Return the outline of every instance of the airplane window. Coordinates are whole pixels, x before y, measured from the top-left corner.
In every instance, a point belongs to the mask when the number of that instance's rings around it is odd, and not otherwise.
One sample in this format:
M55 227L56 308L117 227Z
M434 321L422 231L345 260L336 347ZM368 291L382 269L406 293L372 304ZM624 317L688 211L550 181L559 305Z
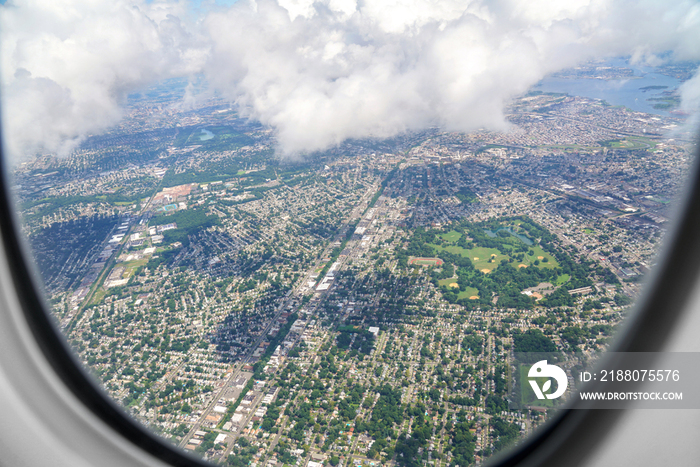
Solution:
M96 407L127 431L133 419L158 437L139 441L175 466L210 461L227 466L263 465L356 466L479 465L537 433L555 430L562 403L538 396L539 385L524 404L513 396L518 354L555 353L593 361L613 345L654 267L693 162L700 91L698 5L607 2L564 6L556 2L397 2L383 6L351 1L184 2L127 0L101 3L77 1L6 3L0 6L4 151L21 232L33 261L50 319L96 389L88 389ZM122 409L100 406L104 393Z

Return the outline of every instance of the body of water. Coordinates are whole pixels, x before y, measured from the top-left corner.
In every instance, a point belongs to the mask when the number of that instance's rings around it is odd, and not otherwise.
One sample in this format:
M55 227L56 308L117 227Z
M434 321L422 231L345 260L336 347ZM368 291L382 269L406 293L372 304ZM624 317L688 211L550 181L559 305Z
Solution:
M527 237L514 232L508 228L502 228L494 232L490 230L485 230L486 235L492 238L495 238L498 232L502 230L507 232L514 236L520 240L525 244L532 247L533 243L532 240Z
M215 135L211 132L205 129L201 129L201 131L203 134L199 136L200 141L206 141L212 139L214 136Z
M624 67L634 69L634 77L621 79L612 79L608 80L583 78L545 78L532 89L547 92L565 93L574 96L602 99L613 105L619 105L624 106L632 110L666 116L670 115L667 110L653 108L655 101L646 101L651 97L662 97L662 92L675 90L681 83L678 79L657 73L650 67L631 65L624 59L616 59L604 64L605 66ZM667 86L663 89L641 89L650 86Z

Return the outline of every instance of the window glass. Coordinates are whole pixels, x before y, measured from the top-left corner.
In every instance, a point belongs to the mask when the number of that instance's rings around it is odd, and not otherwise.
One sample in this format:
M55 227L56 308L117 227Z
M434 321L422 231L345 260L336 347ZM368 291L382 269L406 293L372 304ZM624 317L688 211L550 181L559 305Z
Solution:
M522 352L566 352L585 357L605 350L631 308L660 247L691 163L700 90L697 5L662 2L641 7L618 1L563 5L559 2L395 2L390 5L349 1L183 2L125 0L99 3L76 1L5 2L0 8L4 145L22 226L42 277L46 300L58 327L96 381L136 419L178 446L225 465L421 465L464 466L476 464L526 437L555 414L559 403L515 404L511 395L513 355Z

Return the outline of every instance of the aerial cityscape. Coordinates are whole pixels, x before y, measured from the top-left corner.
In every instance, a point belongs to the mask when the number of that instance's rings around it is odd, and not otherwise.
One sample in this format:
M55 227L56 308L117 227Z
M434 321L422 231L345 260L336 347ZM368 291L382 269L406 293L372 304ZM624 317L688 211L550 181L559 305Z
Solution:
M69 155L39 154L14 166L14 183L23 230L34 253L55 322L95 380L137 420L181 448L226 466L474 466L532 433L553 414L548 406L511 407L508 398L511 353L559 350L585 355L604 350L629 312L662 243L696 147L674 88L640 86L637 94L659 113L645 113L595 97L547 91L546 82L506 104L507 129L452 132L437 127L386 138L349 139L330 149L283 158L276 150L275 133L267 126L240 114L225 97L204 93L194 106L180 105L188 82L174 78L130 96L123 120L109 131L89 136ZM558 72L553 78L597 81L635 78L633 69L597 63ZM658 73L685 82L699 64L687 62L657 68Z

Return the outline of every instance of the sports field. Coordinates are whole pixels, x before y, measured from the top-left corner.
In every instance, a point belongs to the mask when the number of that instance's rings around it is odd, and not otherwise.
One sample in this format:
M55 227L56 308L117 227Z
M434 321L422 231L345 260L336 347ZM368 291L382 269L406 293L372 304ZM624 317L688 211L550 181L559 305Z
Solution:
M570 275L568 274L561 274L557 279L554 285L561 285L569 281L570 279Z
M537 265L540 269L545 268L555 268L559 266L559 264L555 258L549 253L544 251L540 246L532 246L529 250L533 251L533 255L526 254L522 263L528 265L534 264L535 259L539 261L539 264ZM546 257L547 261L543 261Z
M441 266L444 262L439 258L430 258L414 257L410 257L408 263L409 265L432 266Z
M457 299L460 300L466 298L473 300L477 299L479 298L478 291L476 288L472 287L467 287L464 291L459 293Z
M470 259L477 270L482 270L486 269L491 271L497 267L502 259L510 260L510 257L501 253L498 249L494 248L477 247L470 249L465 249L458 246L450 246L443 248L438 246L437 248L443 249L451 253L457 254Z
M459 291L459 287L457 282L457 278L449 278L437 281L439 286L446 286L451 288L458 293L457 299L461 299L466 298L474 300L479 298L479 294L478 289L472 287L468 287L463 291Z
M447 241L452 242L456 242L461 238L462 234L454 230L451 231L440 235L440 237Z
M528 376L530 365L525 365L521 364L520 367L521 399L521 403L526 406L535 407L553 408L556 405L555 400L549 399L545 399L541 400L537 398L528 382L530 378ZM536 381L541 389L550 378L537 378L531 378Z
M175 211L178 209L178 205L176 204L170 204L158 208L157 211L163 211L167 212L171 211Z

